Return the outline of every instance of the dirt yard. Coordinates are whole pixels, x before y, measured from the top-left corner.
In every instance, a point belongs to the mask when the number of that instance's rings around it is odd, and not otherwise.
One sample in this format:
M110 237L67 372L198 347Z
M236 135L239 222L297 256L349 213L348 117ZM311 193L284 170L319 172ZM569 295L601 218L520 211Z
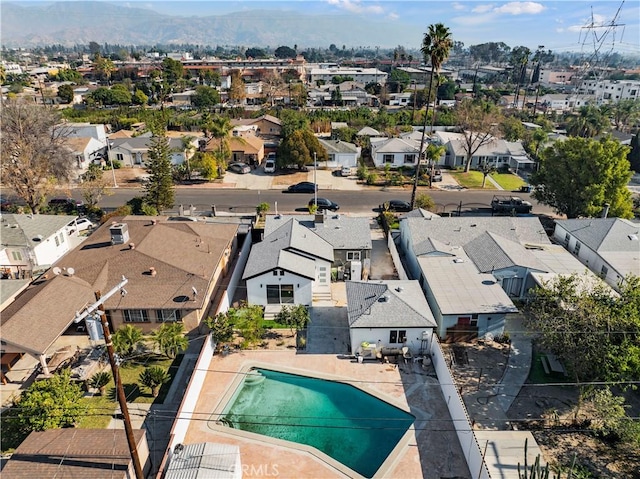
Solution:
M540 385L529 384L523 387L506 415L516 428L531 430L543 453L545 460L551 464L571 465L575 453L576 463L585 474L577 477L610 479L640 479L640 450L629 445L612 446L593 437L589 432L570 426L574 408L578 399L578 389L570 386ZM488 388L499 381L503 374L508 358L508 346L496 343L488 344L474 343L443 344L443 351L451 358L453 375L464 397L482 388ZM624 392L629 408L627 414L632 417L640 417L640 394L637 390Z

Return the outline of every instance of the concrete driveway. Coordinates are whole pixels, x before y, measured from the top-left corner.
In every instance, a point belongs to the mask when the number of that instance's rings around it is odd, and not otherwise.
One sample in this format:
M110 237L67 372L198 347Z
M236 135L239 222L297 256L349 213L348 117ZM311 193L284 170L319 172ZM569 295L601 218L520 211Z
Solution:
M345 354L349 353L350 341L346 302L346 284L342 282L331 283L332 299L329 301L315 301L310 310L311 320L307 329L307 343L305 353L314 354Z

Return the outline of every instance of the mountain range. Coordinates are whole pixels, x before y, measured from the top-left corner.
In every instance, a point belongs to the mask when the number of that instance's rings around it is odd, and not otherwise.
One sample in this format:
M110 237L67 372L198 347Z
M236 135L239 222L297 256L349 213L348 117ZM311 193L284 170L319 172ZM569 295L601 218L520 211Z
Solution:
M2 45L8 47L30 47L55 44L70 46L92 42L127 45L185 44L217 46L274 47L282 46L317 47L326 48L330 45L353 47L363 46L388 48L399 45L420 47L422 33L417 28L395 23L378 22L355 16L307 15L291 11L285 12L274 10L247 10L229 14L209 16L181 16L161 14L148 9L95 1L67 1L48 3L17 3L4 1L0 3ZM375 32L376 44L371 44L372 32Z

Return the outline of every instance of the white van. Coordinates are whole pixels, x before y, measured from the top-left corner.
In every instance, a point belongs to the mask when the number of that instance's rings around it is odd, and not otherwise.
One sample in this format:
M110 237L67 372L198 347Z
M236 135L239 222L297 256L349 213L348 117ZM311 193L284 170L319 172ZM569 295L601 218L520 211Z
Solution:
M274 153L269 153L269 154L265 163L264 169L265 173L275 173L276 169L276 157Z

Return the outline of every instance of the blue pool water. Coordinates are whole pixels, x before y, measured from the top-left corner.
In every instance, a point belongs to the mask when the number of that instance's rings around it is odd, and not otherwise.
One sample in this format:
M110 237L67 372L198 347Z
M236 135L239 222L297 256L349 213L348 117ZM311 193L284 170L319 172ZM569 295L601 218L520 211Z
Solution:
M372 477L414 421L415 417L396 407L347 384L263 369L253 369L246 377L234 398L227 406L223 415L223 422L238 429L307 445L314 447L336 460L366 477Z

